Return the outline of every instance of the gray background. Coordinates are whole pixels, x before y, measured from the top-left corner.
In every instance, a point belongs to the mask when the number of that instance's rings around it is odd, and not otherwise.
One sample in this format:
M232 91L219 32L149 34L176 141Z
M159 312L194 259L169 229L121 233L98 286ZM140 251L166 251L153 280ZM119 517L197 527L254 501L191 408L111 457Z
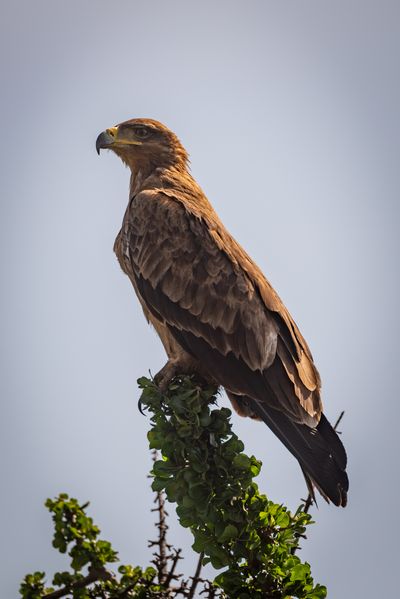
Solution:
M344 511L321 503L301 555L311 563L316 581L327 584L330 598L369 598L394 596L398 587L398 333L399 60L400 3L387 1L217 1L13 1L1 6L1 258L2 262L1 359L1 598L14 598L22 575L39 568L51 572L65 563L51 548L50 520L41 503L62 490L92 503L91 513L120 553L122 560L145 565L150 557L145 540L153 534L148 473L147 420L138 413L136 378L164 365L162 346L144 321L129 282L119 269L111 249L127 202L128 173L112 153L95 154L95 136L106 127L135 116L149 116L167 123L180 137L191 155L193 172L229 229L253 256L283 298L309 342L322 376L326 413L332 421L345 408L342 432L349 456L350 504ZM306 491L296 463L265 426L234 417L235 430L265 466L258 482L273 500L295 507ZM173 539L186 549L190 546L190 535L173 524ZM191 557L181 567L191 574Z

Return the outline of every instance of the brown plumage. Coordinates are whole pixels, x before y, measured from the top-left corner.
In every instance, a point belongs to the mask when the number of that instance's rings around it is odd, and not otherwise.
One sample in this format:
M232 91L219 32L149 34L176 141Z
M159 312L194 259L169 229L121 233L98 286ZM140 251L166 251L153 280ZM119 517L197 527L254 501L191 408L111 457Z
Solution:
M263 420L299 461L308 482L314 484L325 497L337 505L346 505L348 481L345 471L346 453L340 440L322 413L319 375L308 346L286 308L261 271L225 228L202 191L187 170L188 155L177 137L161 123L147 119L134 119L107 130L99 135L95 147L111 149L131 168L130 196L129 203L114 248L123 271L129 276L146 316L158 333L168 356L168 362L157 377L164 386L176 372L196 372L224 387L235 409L239 414Z

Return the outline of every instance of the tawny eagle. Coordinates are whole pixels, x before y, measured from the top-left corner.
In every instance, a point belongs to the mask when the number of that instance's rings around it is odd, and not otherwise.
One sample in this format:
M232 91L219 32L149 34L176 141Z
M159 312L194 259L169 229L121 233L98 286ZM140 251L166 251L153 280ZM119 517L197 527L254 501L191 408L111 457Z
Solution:
M309 484L317 487L324 497L339 506L345 506L347 499L346 453L341 441L322 412L319 375L307 344L285 306L261 271L225 228L201 189L188 171L188 154L175 134L160 122L140 118L124 122L101 133L97 138L96 149L112 149L131 170L129 203L114 248L123 271L129 276L147 319L155 328L166 350L168 361L156 379L164 386L176 373L195 372L225 388L235 410L241 415L263 420L298 460Z

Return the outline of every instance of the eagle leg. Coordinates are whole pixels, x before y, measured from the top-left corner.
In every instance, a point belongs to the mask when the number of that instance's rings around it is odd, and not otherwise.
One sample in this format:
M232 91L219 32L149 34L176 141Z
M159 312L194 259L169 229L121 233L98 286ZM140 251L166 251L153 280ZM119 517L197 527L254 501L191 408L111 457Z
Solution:
M154 380L158 387L163 394L167 389L171 380L179 374L184 374L181 364L175 361L169 360L159 372L154 376Z

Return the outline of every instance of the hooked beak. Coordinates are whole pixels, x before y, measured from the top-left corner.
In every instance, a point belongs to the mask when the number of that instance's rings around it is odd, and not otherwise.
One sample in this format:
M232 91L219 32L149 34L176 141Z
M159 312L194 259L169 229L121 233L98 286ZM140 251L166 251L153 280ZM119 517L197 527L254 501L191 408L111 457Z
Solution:
M96 143L96 150L99 155L100 153L100 149L106 149L112 147L116 140L118 131L118 127L112 127L102 132L97 138Z
M118 127L110 127L104 131L97 137L96 144L96 150L99 155L100 153L100 149L111 149L117 146L121 146L125 147L131 145L142 145L142 142L135 140L123 139L118 136Z

